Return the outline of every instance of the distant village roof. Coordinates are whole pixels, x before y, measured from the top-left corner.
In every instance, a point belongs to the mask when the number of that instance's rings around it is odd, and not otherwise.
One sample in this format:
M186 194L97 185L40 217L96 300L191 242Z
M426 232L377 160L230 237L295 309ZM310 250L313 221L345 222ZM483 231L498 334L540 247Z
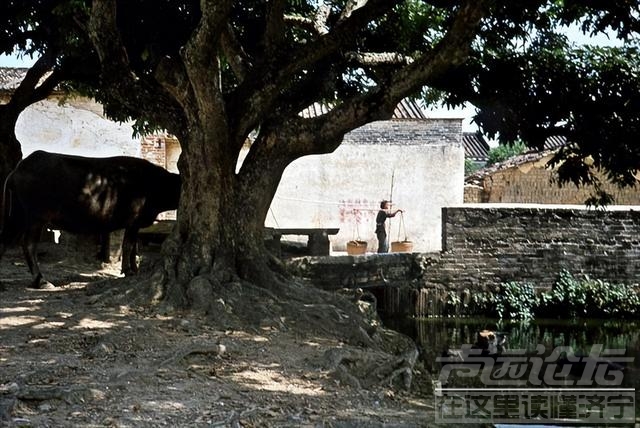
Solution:
M423 120L428 118L418 103L413 100L407 99L403 99L396 107L393 114L392 119L418 119ZM330 111L330 105L325 103L315 103L304 109L300 114L304 117L308 118L313 117L317 117L327 113Z
M393 118L396 119L425 119L427 118L423 111L420 107L415 101L407 99L403 99L396 107L394 111Z
M29 70L29 68L7 67L0 67L0 95L7 97L12 95L13 93L19 86ZM51 74L51 71L44 74L40 79L38 85L43 83ZM56 87L53 92L58 92L60 88Z
M562 136L550 136L552 137L548 137L545 141L543 150L550 150L559 148L567 144L567 142L566 137Z
M496 172L516 167L528 163L538 161L559 149L561 147L567 144L566 138L561 136L548 137L545 142L543 150L532 150L517 156L508 159L502 162L494 164L476 171L465 178L465 184L478 184L486 177Z
M486 162L488 159L488 153L490 149L489 145L481 134L477 132L472 133L470 132L465 132L462 137L465 151L465 159L468 159L479 162Z

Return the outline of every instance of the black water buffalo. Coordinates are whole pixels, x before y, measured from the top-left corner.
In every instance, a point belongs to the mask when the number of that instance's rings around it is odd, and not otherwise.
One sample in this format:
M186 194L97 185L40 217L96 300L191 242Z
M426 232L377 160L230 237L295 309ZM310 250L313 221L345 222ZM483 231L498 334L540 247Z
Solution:
M38 265L36 247L44 227L80 234L100 234L105 235L114 230L125 229L122 247L122 271L125 275L137 272L136 257L136 242L139 229L151 225L160 212L178 208L181 184L179 175L170 173L162 168L142 159L130 157L90 158L36 151L21 161L6 179L4 190L4 210L2 230L0 234L0 257L4 251L5 245L21 241L27 263L33 277L32 287L51 286L43 278Z

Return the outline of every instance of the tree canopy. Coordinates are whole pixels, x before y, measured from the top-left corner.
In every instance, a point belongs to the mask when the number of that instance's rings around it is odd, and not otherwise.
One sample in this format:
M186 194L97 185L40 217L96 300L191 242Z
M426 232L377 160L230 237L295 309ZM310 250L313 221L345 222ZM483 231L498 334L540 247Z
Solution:
M612 180L633 184L640 160L637 138L640 126L640 66L639 47L640 11L636 0L216 0L71 0L9 1L0 6L0 12L12 18L1 25L0 50L23 49L55 53L54 70L76 63L64 80L102 102L108 115L119 120L135 118L139 132L163 128L177 136L183 149L179 164L183 185L178 225L165 248L165 281L167 294L184 303L188 301L184 290L194 277L223 269L244 279L261 280L276 266L265 257L261 228L285 167L300 156L332 152L338 147L344 134L369 122L389 118L398 102L406 97L421 98L427 105L471 103L480 110L475 120L489 136L497 136L503 141L521 140L540 147L548 135L562 135L575 144L558 153L562 177L581 183L593 181L592 168L605 168ZM573 45L561 29L573 23L589 34L607 32L623 42L616 48L593 47ZM317 117L303 117L300 112L315 102L332 107L328 113ZM252 134L250 150L239 171L235 170L240 150ZM269 265L271 269L246 268Z

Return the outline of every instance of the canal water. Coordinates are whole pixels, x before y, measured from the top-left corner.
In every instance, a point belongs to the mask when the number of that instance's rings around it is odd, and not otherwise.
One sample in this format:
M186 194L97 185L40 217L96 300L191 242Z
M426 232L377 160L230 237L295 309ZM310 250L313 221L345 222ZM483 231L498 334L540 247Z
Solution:
M442 378L443 365L464 354L459 351L475 344L478 349L478 332L486 330L496 333L505 343L501 355L515 352L525 356L542 356L541 360L556 362L552 357L554 351L561 351L562 358L570 354L582 361L589 361L586 356L600 354L600 362L606 360L610 370L617 371L618 377L608 375L607 379L619 379L611 384L603 385L596 381L582 384L581 389L588 389L589 393L605 395L616 405L621 404L608 392L612 385L625 393L629 401L635 397L634 389L640 391L640 322L625 320L537 320L525 323L507 323L489 319L403 319L385 320L385 324L412 337L419 348L421 361L434 380ZM470 388L475 391L484 390L495 390L494 394L504 394L504 390L510 388L499 383L488 384L477 375L475 379L448 379L442 386L439 382L437 387L454 387ZM575 392L578 380L583 379L582 372L572 378L570 372L568 378L573 379L562 384L535 386L528 383L526 387L534 391L551 389L555 386L562 400L573 394L577 397L585 392ZM635 415L640 416L640 405L635 399L633 403L624 402L626 418L635 406ZM523 412L531 412L532 402L528 402L519 409ZM579 411L582 398L574 398ZM562 404L556 404L552 411L562 410ZM521 378L531 380L528 373ZM508 369L502 370L503 380ZM499 370L499 359L494 359ZM588 426L594 426L593 417ZM457 391L459 397L465 392ZM519 371L514 369L511 373Z

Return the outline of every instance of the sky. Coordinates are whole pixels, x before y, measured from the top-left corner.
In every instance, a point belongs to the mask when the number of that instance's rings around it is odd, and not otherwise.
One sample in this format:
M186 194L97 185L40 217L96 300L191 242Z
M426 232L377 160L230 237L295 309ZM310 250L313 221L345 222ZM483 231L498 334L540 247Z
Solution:
M0 54L0 67L31 67L36 59L32 59L28 57L24 58L19 58L15 55L9 56L2 54Z
M435 118L463 118L463 132L474 132L478 131L478 127L472 123L472 118L475 112L473 106L469 105L463 108L450 109L444 108L433 109L427 112L428 117ZM617 40L608 38L606 35L602 34L595 37L591 37L583 34L577 26L573 26L564 30L570 39L579 44L592 44L597 45L610 46L620 44ZM35 62L36 58L32 58L26 57L20 58L16 55L8 56L0 54L0 67L30 67Z

